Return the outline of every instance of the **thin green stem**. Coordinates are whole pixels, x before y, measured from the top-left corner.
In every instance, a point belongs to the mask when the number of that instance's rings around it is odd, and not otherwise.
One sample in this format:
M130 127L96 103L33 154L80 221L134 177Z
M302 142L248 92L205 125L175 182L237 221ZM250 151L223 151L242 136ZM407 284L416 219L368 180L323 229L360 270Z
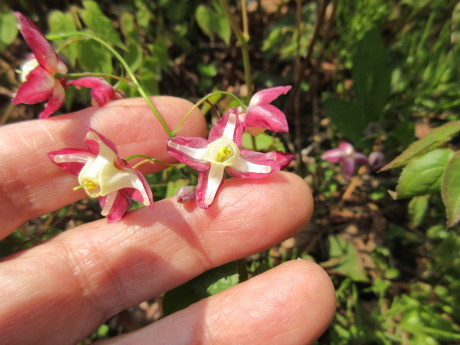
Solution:
M144 158L149 161L154 163L158 163L166 166L173 167L181 167L185 165L181 163L170 163L151 157L146 155L140 154L134 154L136 155L132 155L126 158L123 159L127 161L128 161L135 158Z
M247 88L247 95L249 100L252 96L253 92L252 77L250 66L250 61L249 57L248 44L250 37L248 32L246 32L247 28L247 17L246 2L244 1L241 2L243 9L243 22L245 26L245 32L242 32L235 20L227 3L226 0L219 0L220 3L227 17L241 47L243 62L244 71Z
M253 94L252 75L251 73L250 62L248 47L247 43L243 43L245 44L241 44L241 46L243 61L244 71L247 88L247 96L249 100L250 100Z
M150 108L161 125L169 137L171 137L172 133L170 129L156 107L155 107L144 89L141 85L136 77L127 63L119 53L112 47L107 43L98 37L86 32L75 32L71 33L66 33L47 36L48 39L53 40L62 38L78 36L85 37L92 39L96 41L102 45L112 53L119 61L123 66L142 97Z
M102 73L84 72L82 73L65 73L67 74L61 73L56 73L55 76L57 78L78 78L92 76L97 77L101 77L114 79L122 81L128 81L128 79L110 74Z
M237 101L244 109L246 109L246 105L236 96L233 94L229 92L223 91L216 91L205 96L196 103L194 105L184 116L172 132L173 136L177 134L177 133L181 128L184 123L195 109L196 109L205 102L211 97L220 94L226 95L231 97Z
M254 152L255 151L258 151L257 145L256 138L254 135L251 135L251 139L253 147Z
M248 21L247 10L246 0L241 0L242 17L243 27L243 32L246 37L249 37Z

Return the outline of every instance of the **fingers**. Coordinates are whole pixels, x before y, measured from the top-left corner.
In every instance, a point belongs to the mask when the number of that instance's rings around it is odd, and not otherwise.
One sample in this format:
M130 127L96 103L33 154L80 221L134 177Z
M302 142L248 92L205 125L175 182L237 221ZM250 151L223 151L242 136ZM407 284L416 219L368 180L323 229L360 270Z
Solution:
M320 336L332 319L335 311L335 295L333 286L328 276L320 266L310 262L299 260L285 263L263 274L214 296L208 298L138 331L98 343L102 345L155 344L172 344L179 345L196 344L243 345L250 344L277 345L281 344L298 345L310 344Z
M89 126L111 139L117 145L121 157L137 154L146 154L165 161L172 161L165 148L166 133L142 99L127 99L112 102L103 107L93 107L75 113L44 120L36 120L0 127L0 238L5 237L9 232L29 219L45 214L84 197L84 192L71 190L76 186L76 178L50 162L47 152L66 147L85 148L84 139L86 132L83 126ZM189 102L175 97L155 97L153 101L172 129L193 105ZM196 110L186 122L179 134L189 136L203 136L206 131L206 124L200 112ZM157 165L156 170L163 168Z
M306 223L312 213L312 199L308 189L302 179L295 175L287 173L278 173L260 180L234 179L226 181L214 204L207 210L198 209L194 204L182 205L172 200L159 201L152 212L146 208L136 210L128 214L121 222L109 224L104 220L94 222L66 232L41 245L22 253L0 265L0 300L4 301L0 314L0 343L23 345L36 342L37 334L51 344L75 343L108 318L121 310L157 295L177 286L210 268L265 249L291 236ZM63 329L72 328L72 335L61 331L53 335L55 329ZM48 327L48 319L56 320L53 328ZM31 328L36 333L28 338Z

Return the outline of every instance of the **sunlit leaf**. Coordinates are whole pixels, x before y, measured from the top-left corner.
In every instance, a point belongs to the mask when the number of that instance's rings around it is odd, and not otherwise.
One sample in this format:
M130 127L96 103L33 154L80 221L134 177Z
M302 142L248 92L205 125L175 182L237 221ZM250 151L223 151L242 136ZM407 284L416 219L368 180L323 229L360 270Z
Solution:
M105 73L111 74L112 70L112 57L110 52L100 45L101 44L93 40L83 40L77 42L78 52L78 61L81 65L86 71Z
M167 187L166 194L165 198L176 196L179 189L188 185L189 183L188 181L183 179L180 179L176 181L168 181Z
M426 136L410 145L407 149L385 166L380 171L386 170L407 164L412 158L422 155L442 145L449 140L455 134L460 131L460 121L455 121L444 125L434 129Z
M447 218L447 223L449 227L457 223L460 219L460 152L456 152L446 167L442 181L442 185L441 190L443 200L446 208Z
M18 32L17 23L17 19L14 14L10 12L0 13L0 50L4 49L8 45L13 42L16 37Z
M97 36L107 41L107 42L122 48L124 48L124 46L117 31L115 29L111 20L103 14L99 7L97 3L91 0L86 0L82 2L84 7L80 12L82 18L87 27L93 31Z
M48 20L51 34L56 34L73 32L77 31L75 23L73 18L71 14L55 10L50 13ZM63 48L62 52L68 57L72 65L75 65L75 61L78 55L78 48L76 44L70 43ZM63 44L69 40L67 39L61 39L55 41L58 46Z
M133 15L127 12L123 12L119 19L120 21L120 25L121 31L126 40L125 42L127 41L134 44L138 44L140 35L138 30L135 24L135 20Z
M133 72L137 71L141 66L143 61L142 50L140 46L136 44L129 44L127 48L127 50L124 54L124 57L126 61L130 67Z
M402 171L396 190L398 199L407 198L434 193L440 190L441 186L441 179L447 164L454 153L451 149L436 149L412 160Z

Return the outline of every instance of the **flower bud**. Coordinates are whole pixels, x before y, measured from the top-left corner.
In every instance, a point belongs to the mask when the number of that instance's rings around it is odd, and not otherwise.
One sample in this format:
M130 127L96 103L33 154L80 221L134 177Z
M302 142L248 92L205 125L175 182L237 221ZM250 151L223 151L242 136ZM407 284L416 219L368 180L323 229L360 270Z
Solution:
M196 196L195 191L196 186L186 186L180 188L177 193L177 201L180 203L186 203L195 200Z

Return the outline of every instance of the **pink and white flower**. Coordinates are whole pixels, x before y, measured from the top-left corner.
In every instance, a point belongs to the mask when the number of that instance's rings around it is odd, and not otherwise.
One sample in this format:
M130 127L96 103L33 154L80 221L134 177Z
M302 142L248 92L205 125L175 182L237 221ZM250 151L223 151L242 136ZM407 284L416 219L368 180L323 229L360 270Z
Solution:
M357 168L357 164L368 165L368 160L367 156L359 152L355 151L353 145L345 141L342 141L337 148L332 149L325 152L321 157L324 160L328 161L332 163L340 163L342 166L345 179L349 180L354 174Z
M85 141L87 149L67 148L47 153L51 161L70 173L78 176L78 186L74 190L83 188L90 197L99 199L102 209L101 215L106 216L109 222L115 222L121 219L131 205L131 199L140 202L146 206L153 207L153 198L148 183L140 172L130 167L127 162L119 157L115 145L101 134L89 128Z
M207 139L196 137L189 138L183 137L176 137L168 140L167 145L168 153L173 157L199 171L198 184L195 192L198 205L202 208L209 208L215 198L216 194L224 179L224 169L231 177L258 178L264 177L285 167L293 159L294 155L281 152L262 153L246 150L241 148L244 126L239 119L239 111L231 108L212 128Z
M117 91L106 81L100 77L83 77L78 79L69 81L68 80L67 85L73 85L77 87L77 88L81 87L90 88L91 90L90 94L92 99L91 104L94 106L102 106L112 100L120 99L124 97L124 95L121 91Z
M56 74L66 74L68 70L66 66L56 53L51 45L31 20L19 12L14 12L19 22L19 28L26 42L33 52L21 66L21 70L20 79L22 83L12 101L13 104L34 104L43 102L47 102L45 109L39 114L39 118L47 118L60 108L65 98L65 87L68 85L91 88L92 105L102 106L111 100L122 98L124 96L122 92L114 90L112 86L102 78L94 77L85 77L68 82L63 78L56 78Z
M30 59L22 66L23 70L21 77L24 81L21 85L12 101L15 104L25 103L26 104L34 104L44 102L48 102L45 108L39 116L41 118L47 118L61 107L65 97L65 81L62 79L56 79L54 75L57 73L67 73L67 67L57 55L52 46L34 24L25 16L18 12L14 12L19 22L19 29L33 53L34 58Z
M254 135L257 135L261 133L266 129L276 132L282 132L287 133L289 130L287 120L285 114L279 109L271 104L270 103L283 94L286 94L291 88L291 86L279 86L262 90L254 94L245 113L240 113L240 121L242 121L247 128L248 132Z

